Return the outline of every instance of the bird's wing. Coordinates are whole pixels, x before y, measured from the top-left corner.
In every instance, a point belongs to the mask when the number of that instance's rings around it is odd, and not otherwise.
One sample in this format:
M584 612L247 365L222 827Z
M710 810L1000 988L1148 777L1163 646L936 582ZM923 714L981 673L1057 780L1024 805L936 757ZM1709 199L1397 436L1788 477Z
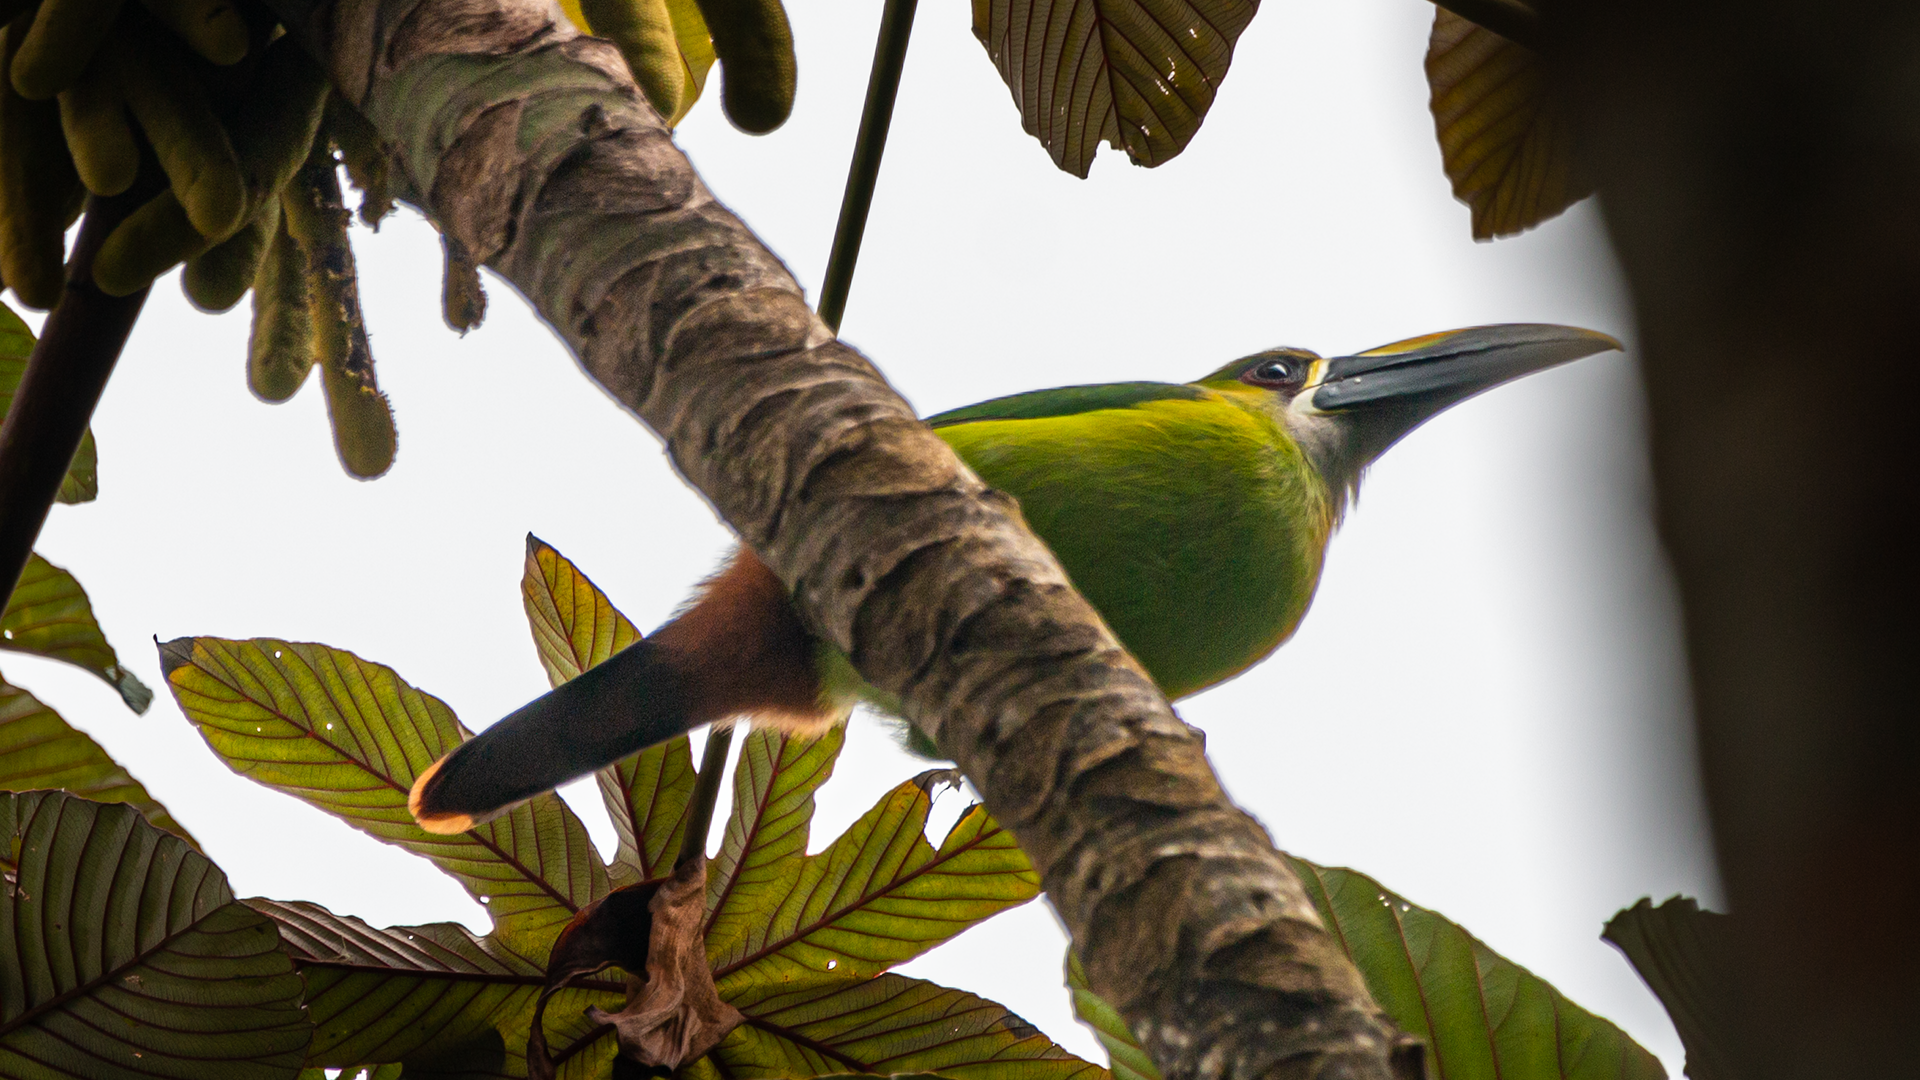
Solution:
M936 428L983 421L1039 419L1072 415L1101 410L1125 408L1145 402L1170 399L1205 400L1208 392L1194 385L1148 382L1120 383L1064 387L1035 391L993 399L928 417L925 422Z

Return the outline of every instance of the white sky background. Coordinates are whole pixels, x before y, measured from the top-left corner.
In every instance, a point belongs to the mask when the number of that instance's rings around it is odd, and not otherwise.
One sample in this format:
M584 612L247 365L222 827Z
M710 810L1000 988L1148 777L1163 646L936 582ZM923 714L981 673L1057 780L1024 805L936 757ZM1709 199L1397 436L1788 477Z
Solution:
M207 751L164 689L150 640L193 634L323 641L390 665L478 727L545 689L517 595L525 532L533 531L577 561L643 629L657 625L728 546L728 532L670 470L655 439L583 378L558 342L496 278L486 326L461 340L439 320L440 246L417 215L404 211L375 234L354 234L379 375L399 414L399 464L380 482L356 484L337 467L316 385L283 407L257 403L243 383L247 306L219 318L193 312L171 279L160 283L94 422L101 455L99 502L55 509L39 549L83 581L121 658L160 692L149 715L135 719L91 676L8 653L4 671L108 746L202 840L242 894L312 899L380 925L454 918L484 928L482 909L427 864L230 773ZM1183 704L1232 794L1295 854L1357 869L1455 920L1655 1049L1677 1076L1681 1050L1657 1004L1598 933L1605 918L1643 895L1718 898L1692 769L1672 594L1650 527L1639 392L1630 360L1614 353L1535 377L1452 410L1386 455L1334 545L1317 603L1296 639L1253 673ZM1040 386L1139 379L1182 381L1271 344L1348 352L1427 332L1498 321L1564 321L1631 336L1622 286L1590 203L1518 240L1476 246L1440 171L1421 68L1432 7L1417 0L1269 3L1243 38L1217 105L1186 154L1151 172L1104 150L1087 182L1059 173L1027 136L960 3L923 4L845 331L924 413ZM679 132L710 187L782 255L811 293L822 275L870 59L880 4L794 0L802 79L794 119L773 136L752 140L725 125L714 93ZM1059 988L1063 935L1038 904L1001 916L906 970L999 999L1076 1051L1099 1058ZM819 804L816 849L920 765L862 720ZM589 790L571 796L608 852L612 833Z

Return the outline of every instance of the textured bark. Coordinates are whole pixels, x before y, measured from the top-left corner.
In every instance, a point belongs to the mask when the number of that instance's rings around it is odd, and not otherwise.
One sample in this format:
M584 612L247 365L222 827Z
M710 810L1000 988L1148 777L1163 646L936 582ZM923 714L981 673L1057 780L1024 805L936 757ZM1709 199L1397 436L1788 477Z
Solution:
M1635 299L1649 400L1660 526L1681 586L1706 787L1726 889L1738 926L1734 981L1745 1080L1919 1076L1913 1038L1920 988L1920 684L1912 675L1920 647L1920 444L1913 435L1920 374L1920 7L1907 0L1873 0L1840 8L1777 0L1559 0L1545 11L1549 51L1583 120L1582 138Z
M1417 1076L1422 1058L1385 1021L1260 826L1228 801L1204 757L1200 735L1179 721L1002 496L985 488L857 353L833 339L782 265L705 188L632 84L613 45L577 35L541 0L341 0L317 6L301 31L326 55L336 84L372 121L396 152L396 186L472 256L513 282L568 342L588 373L665 439L673 462L788 584L810 629L845 649L868 680L899 696L909 717L953 755L1032 858L1083 956L1093 987L1121 1009L1170 1077Z

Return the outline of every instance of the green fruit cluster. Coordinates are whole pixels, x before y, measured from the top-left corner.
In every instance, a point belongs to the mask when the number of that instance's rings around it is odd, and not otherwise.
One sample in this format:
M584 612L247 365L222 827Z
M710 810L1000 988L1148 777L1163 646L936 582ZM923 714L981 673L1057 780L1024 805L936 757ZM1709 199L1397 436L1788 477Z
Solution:
M89 196L123 196L145 175L143 190L159 189L115 227L94 258L92 282L105 293L130 296L184 261L183 290L201 309L224 312L253 290L255 323L248 364L250 386L266 401L286 400L317 362L321 367L340 460L356 477L378 476L392 464L395 440L391 410L376 385L359 308L337 173L340 158L367 196L360 210L369 223L390 210L385 153L369 123L330 92L326 75L261 5L242 0L0 0L0 283L30 307L52 308L64 292L65 233Z
M723 71L723 106L727 116L739 129L759 135L781 126L792 111L797 71L792 34L781 0L559 0L567 16L583 30L612 40L620 49L635 80L653 106L670 125L678 123L699 98L716 57Z

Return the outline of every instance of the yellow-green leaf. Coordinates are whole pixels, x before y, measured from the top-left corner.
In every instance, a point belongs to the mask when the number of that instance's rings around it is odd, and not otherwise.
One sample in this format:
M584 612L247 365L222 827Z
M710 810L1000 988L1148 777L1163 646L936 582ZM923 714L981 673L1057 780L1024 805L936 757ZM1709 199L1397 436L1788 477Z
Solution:
M1575 1005L1544 980L1499 955L1460 926L1430 910L1417 907L1365 875L1347 869L1322 867L1297 859L1289 859L1325 923L1360 970L1375 1000L1401 1029L1427 1042L1427 1075L1434 1080L1665 1080L1660 1062L1615 1025Z
M35 342L35 337L22 319L5 302L0 302L0 418L4 417L10 406ZM98 494L97 449L90 427L83 434L81 443L57 494L57 502L72 504L92 501Z
M1091 1029L1109 1055L1111 1073L1115 1080L1163 1080L1158 1067L1140 1045L1124 1019L1113 1006L1090 989L1083 966L1076 953L1070 948L1067 955L1067 984L1076 1018Z
M1039 876L1011 836L978 804L965 811L936 851L923 835L936 785L954 778L949 770L935 770L911 779L890 792L825 850L803 859L797 873L768 889L761 919L745 924L746 935L730 939L726 955L709 954L722 998L730 998L752 983L790 984L806 981L867 979L928 950L994 914L1032 899L1040 893Z
M1257 0L973 0L974 31L1011 91L1025 130L1040 141L1060 169L1085 178L1100 140L1124 150L1137 165L1156 166L1179 154L1196 134L1228 70L1235 42L1257 11Z
M0 790L60 789L96 802L130 804L155 826L176 835L198 850L197 842L146 789L86 734L71 727L65 720L26 691L0 681Z
M1664 1006L1686 1050L1686 1074L1693 1080L1737 1080L1739 1073L1733 1048L1739 1045L1738 1022L1732 1011L1732 917L1700 908L1695 900L1677 895L1655 908L1648 897L1615 915L1605 926L1602 937L1620 949Z
M816 791L828 778L845 739L845 727L836 727L816 740L800 740L766 730L755 730L742 741L736 768L732 809L719 855L709 866L707 942L708 956L717 962L741 954L796 878L805 856Z
M929 1072L955 1080L1104 1080L1105 1070L1074 1056L1004 1007L969 993L891 973L868 980L784 989L768 984L728 1000L747 1017L710 1055L722 1076L736 1078L813 1077L844 1073L887 1074Z
M488 907L497 932L515 937L541 962L554 934L579 908L608 891L607 873L580 822L557 796L548 792L465 834L442 836L421 831L406 808L407 795L417 774L468 736L446 704L406 683L390 669L329 646L260 639L182 638L161 646L162 664L177 702L217 755L237 772L317 806L376 838L430 859Z
M312 1032L302 1007L302 980L281 948L273 922L235 900L220 869L179 838L150 826L131 805L95 803L55 791L0 795L0 861L6 880L0 894L0 1022L0 1076L84 1080L114 1077L216 1076L242 1080L293 1080Z
M86 592L71 574L33 553L0 620L0 648L64 661L97 675L115 688L134 713L143 713L150 705L153 691L118 663L117 656L98 626Z
M255 899L246 902L278 923L285 947L306 980L308 1009L316 1031L307 1057L308 1065L347 1068L370 1061L404 1062L410 1075L433 1075L473 1066L486 1075L523 1076L526 1033L535 1000L546 981L544 966L494 936L480 937L451 922L376 930L358 918L337 915L318 904ZM616 978L590 977L555 995L549 1029L574 1024L582 1035L592 1026L576 1023L588 1005L617 1010L624 998L624 985ZM610 1038L575 1055L581 1075L603 1075L614 1048Z
M688 739L683 735L598 771L596 776L605 805L615 826L620 844L610 871L622 883L666 877L670 872L688 822L690 800L696 776ZM582 571L552 547L529 534L522 586L523 602L540 659L553 686L559 686L641 638L640 633Z
M1535 53L1442 8L1437 8L1426 63L1434 119L1444 167L1456 197L1471 208L1473 237L1483 240L1515 234L1556 215L1593 190L1578 169L1570 118L1548 81L1545 66Z

